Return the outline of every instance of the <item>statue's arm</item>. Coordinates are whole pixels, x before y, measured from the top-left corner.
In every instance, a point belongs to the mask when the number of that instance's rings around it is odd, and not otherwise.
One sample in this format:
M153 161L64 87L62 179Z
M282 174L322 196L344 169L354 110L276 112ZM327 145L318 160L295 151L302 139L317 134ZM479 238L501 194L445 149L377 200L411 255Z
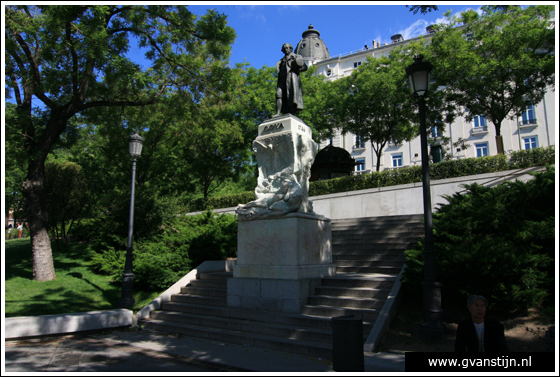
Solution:
M303 72L307 70L308 68L302 56L300 55L296 55L295 62L297 64L299 72Z

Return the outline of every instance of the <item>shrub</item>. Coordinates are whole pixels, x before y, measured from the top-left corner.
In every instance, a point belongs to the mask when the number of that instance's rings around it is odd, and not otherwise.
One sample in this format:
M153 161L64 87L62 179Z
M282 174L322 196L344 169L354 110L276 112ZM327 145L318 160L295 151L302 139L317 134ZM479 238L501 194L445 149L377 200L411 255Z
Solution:
M220 260L236 256L237 248L237 217L228 214L216 215L210 211L199 215L175 217L173 221L165 225L158 235L136 241L133 247L133 270L135 277L134 287L149 290L161 290L167 288L181 278L192 269L206 260ZM88 249L91 261L91 268L98 273L112 275L114 281L120 281L124 266L126 249L126 241L116 235L101 234L98 238L97 242L91 243Z
M540 165L553 164L555 161L555 150L554 146L546 148L533 148L535 149L517 151L512 153L509 162L512 168L523 168L536 165Z
M554 146L546 148L539 148L512 153L509 162L506 155L501 155L446 161L430 164L430 179L435 180L502 171L510 169L514 169L537 165L543 165L554 162L555 156ZM309 196L316 196L351 191L411 183L422 182L421 166L412 166L380 172L373 172L369 174L353 175L327 180L310 182ZM211 197L206 199L200 198L190 201L188 205L188 211L192 212L213 209L233 207L255 200L255 195L253 191L218 197Z
M472 294L481 294L489 299L491 309L502 314L525 310L541 303L548 297L554 297L554 258L555 244L554 193L554 170L548 167L545 173L536 174L534 179L525 183L519 181L505 183L493 188L488 188L475 184L467 186L467 193L447 196L448 203L440 206L434 217L434 236L437 261L438 280L443 283L442 292L443 300L455 307L463 307L467 297ZM405 289L419 297L423 296L420 289L423 279L423 240L412 250L406 251L407 265L403 278Z

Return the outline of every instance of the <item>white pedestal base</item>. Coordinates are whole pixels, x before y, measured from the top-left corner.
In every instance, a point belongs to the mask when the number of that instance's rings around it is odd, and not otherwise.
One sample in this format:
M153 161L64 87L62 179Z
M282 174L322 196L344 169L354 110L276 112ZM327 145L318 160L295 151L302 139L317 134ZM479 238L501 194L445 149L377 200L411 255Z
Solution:
M228 279L228 293L227 300L228 306L297 313L307 302L307 298L323 277L334 276L336 267L332 263L331 227L330 220L320 216L297 213L291 213L279 218L269 218L238 222L238 254L237 263L233 271L233 278Z

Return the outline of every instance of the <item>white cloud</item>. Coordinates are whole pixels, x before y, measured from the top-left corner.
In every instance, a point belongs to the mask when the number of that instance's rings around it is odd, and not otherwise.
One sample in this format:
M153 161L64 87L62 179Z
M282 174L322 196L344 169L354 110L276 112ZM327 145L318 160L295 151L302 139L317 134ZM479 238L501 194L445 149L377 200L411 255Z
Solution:
M411 25L405 29L398 32L398 33L402 35L405 40L413 38L426 33L425 27L429 25L429 23L425 20L423 19L419 19Z
M266 23L266 18L264 14L260 10L262 9L262 5L251 5L247 7L240 7L239 9L247 10L249 11L244 11L239 14L240 18L252 19L253 20L261 23L264 24Z
M420 19L416 21L411 25L405 29L398 32L400 34L402 34L404 39L410 39L427 33L425 29L428 25L435 24L448 24L449 22L446 17L438 17L435 21L429 22L423 19ZM480 16L482 13L481 7L476 8L470 7L466 7L452 13L453 16L460 16L461 13L466 11L470 9L475 10Z

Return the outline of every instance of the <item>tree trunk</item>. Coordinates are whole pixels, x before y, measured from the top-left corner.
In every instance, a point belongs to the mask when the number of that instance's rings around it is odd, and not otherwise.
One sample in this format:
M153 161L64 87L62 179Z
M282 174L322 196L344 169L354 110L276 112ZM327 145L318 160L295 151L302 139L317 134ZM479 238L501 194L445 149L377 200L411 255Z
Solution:
M27 177L22 186L22 191L26 199L27 211L27 221L29 225L33 258L33 280L42 281L46 281L56 279L54 267L50 240L47 229L47 217L44 190L44 163L40 157L29 162L29 168Z
M501 121L500 123L496 123L494 124L495 126L496 135L495 140L496 138L497 153L500 154L504 154L504 148L503 139L501 135Z

